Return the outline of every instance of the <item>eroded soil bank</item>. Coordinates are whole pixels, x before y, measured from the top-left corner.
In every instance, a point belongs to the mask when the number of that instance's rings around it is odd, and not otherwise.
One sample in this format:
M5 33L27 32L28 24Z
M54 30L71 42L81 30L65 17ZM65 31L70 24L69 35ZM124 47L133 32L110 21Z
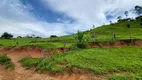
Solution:
M66 71L59 73L55 75L47 74L49 73L44 74L36 73L38 72L33 72L33 70L25 70L25 69L18 61L22 59L22 58L26 58L30 57L35 58L39 58L43 57L43 50L37 47L31 47L25 46L27 47L17 47L10 49L5 49L1 48L0 51L0 55L7 55L15 65L15 70L11 71L13 70L7 70L1 67L0 68L0 80L93 80L91 79L96 80L104 80L102 79L106 80L106 79L109 75L110 74L100 75L96 76L91 74L92 73L78 73L74 72L76 71L75 69L73 73L66 72ZM97 42L93 43L93 42L88 45L90 47L102 47L106 48L115 47L132 46L142 46L142 40L132 40L134 41L126 40L120 40L122 41L112 42L114 43L110 42ZM54 52L54 49L50 49L50 50L46 52L47 56L51 56ZM64 49L63 48L59 48L56 50L60 53L62 53ZM65 49L65 51L70 51L70 49ZM116 73L111 73L114 74Z

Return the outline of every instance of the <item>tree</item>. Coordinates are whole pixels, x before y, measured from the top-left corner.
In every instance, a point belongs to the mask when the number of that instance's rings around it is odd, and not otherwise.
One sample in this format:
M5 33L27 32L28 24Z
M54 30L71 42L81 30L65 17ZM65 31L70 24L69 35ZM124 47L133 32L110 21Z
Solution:
M122 16L118 16L117 19L120 20L122 19Z
M13 35L6 32L4 32L1 36L1 38L5 39L9 39L13 38Z
M93 30L95 27L95 25L93 25Z
M18 36L17 38L22 38L22 36Z
M124 12L124 13L126 17L127 19L128 17L129 12L127 11Z
M142 7L140 6L135 6L135 8L136 14L141 15L142 13Z
M51 35L50 38L56 38L58 36L54 35Z
M78 34L77 38L78 36L78 40L81 44L84 36L84 33L79 31L78 31L77 35Z

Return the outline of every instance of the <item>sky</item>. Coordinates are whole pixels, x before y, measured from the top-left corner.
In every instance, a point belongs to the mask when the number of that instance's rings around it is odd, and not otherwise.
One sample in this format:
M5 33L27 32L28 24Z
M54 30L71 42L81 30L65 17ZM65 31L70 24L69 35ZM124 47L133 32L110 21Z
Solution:
M77 32L78 30L83 31L91 29L94 24L96 27L100 26L104 24L109 24L110 21L115 22L117 21L117 17L121 15L124 19L125 17L124 12L129 10L129 17L134 19L137 15L133 13L134 6L138 5L142 6L142 0L0 0L0 35L5 32L12 33L15 37L20 36L33 35L44 37L48 37L51 35L55 35L60 36L72 34Z

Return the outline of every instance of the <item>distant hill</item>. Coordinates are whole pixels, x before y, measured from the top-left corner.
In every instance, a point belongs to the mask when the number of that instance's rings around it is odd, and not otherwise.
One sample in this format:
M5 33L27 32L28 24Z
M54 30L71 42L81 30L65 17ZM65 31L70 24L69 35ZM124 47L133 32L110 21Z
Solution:
M141 23L141 21L137 21L133 20L135 21L130 21L124 22L114 23L109 25L105 25L98 27L94 29L89 30L84 32L85 33L85 37L90 40L88 41L91 42L92 40L91 35L95 34L96 36L97 34L96 40L97 42L104 41L111 41L112 39L112 34L114 31L116 38L116 40L119 40L130 39L130 33L132 37L132 39L142 39L142 25L140 25ZM55 38L49 41L53 42L51 41L57 41L61 42L59 41L75 42L75 40L76 34L72 34L74 35L70 35L61 37ZM127 26L129 24L130 26L129 30Z

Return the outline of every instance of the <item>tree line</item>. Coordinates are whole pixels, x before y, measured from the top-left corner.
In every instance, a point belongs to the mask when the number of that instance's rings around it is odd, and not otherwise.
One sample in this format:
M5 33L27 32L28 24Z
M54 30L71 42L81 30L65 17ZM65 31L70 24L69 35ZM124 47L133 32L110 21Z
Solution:
M138 18L137 16L135 20L140 21L142 21L142 15L141 17L142 11L142 6L136 6L135 6L133 11L132 9L132 13L138 15ZM120 22L131 21L134 21L134 19L128 18L130 12L129 11L125 11L124 14L126 17L127 18L122 18L122 16L118 16L117 18L119 23Z

